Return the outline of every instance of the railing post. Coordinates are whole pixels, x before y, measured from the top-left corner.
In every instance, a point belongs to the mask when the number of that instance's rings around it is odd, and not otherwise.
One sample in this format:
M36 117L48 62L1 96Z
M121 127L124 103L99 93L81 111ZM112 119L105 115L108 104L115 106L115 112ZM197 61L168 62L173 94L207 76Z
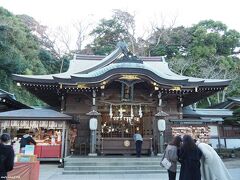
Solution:
M100 138L102 139L101 144L101 153L103 156L103 142L104 138Z
M153 149L152 145L153 145L152 139L154 138L150 138L150 147L151 145L150 149L151 153L150 151L152 157L153 155L154 157Z

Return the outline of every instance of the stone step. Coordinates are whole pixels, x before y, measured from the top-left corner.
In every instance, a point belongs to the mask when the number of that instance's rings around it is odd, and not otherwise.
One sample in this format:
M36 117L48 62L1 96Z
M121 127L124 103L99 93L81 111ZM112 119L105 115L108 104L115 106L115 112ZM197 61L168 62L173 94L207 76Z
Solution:
M68 161L89 161L87 162L92 161L100 161L104 160L111 161L117 161L115 160L123 161L127 160L128 161L142 161L140 160L147 161L156 161L161 159L162 158L158 156L156 157L139 157L141 158L133 157L74 157L66 158L63 160Z
M106 161L92 162L80 162L82 161L76 162L70 162L72 161L65 162L65 166L83 166L81 165L90 166L97 166L97 165L101 166L106 165L113 166L130 165L158 165L160 164L160 160L158 161L108 161L110 162Z
M81 171L65 171L64 169L63 174L67 175L68 174L74 175L83 174L146 174L167 173L167 170L159 169L161 170L103 170L105 171L101 170L96 170L92 171L94 170L83 171L85 170Z
M133 157L77 157L65 158L64 163L64 167L63 174L120 174L124 173L125 174L144 174L161 173L165 173L167 172L164 168L160 166L160 163L161 157L157 156L158 157L143 157L139 158Z
M154 170L165 169L163 168L159 165L145 165L131 166L127 165L125 166L68 166L64 167L64 170L67 171L73 171L90 170L110 170L108 171L113 170Z

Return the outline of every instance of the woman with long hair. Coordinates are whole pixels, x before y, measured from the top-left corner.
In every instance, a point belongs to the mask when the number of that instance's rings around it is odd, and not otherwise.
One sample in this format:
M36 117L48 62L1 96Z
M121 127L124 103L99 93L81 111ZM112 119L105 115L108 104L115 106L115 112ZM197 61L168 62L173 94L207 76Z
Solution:
M178 159L177 152L180 147L181 141L182 141L180 136L176 136L176 138L175 136L171 142L170 142L166 148L165 153L164 159L165 158L166 158L171 162L171 166L168 170L168 174L169 180L175 180L176 178L177 161Z
M184 135L183 138L183 143L178 155L179 159L179 161L181 164L180 175L179 180L201 180L200 165L200 160L202 156L202 153L195 143L191 136L189 135Z

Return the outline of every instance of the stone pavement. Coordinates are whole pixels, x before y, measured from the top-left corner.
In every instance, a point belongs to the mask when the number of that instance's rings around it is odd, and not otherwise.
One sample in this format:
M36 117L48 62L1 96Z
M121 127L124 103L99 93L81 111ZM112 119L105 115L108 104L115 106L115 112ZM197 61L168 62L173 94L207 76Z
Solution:
M155 174L139 174L141 175L135 174L121 174L103 175L105 174L97 175L62 175L63 168L57 168L57 164L41 163L40 168L40 180L91 180L113 180L111 179L118 180L167 180L168 178L167 173ZM233 180L239 180L240 178L240 159L225 159L224 162L233 178ZM177 174L177 178L178 180L178 176Z

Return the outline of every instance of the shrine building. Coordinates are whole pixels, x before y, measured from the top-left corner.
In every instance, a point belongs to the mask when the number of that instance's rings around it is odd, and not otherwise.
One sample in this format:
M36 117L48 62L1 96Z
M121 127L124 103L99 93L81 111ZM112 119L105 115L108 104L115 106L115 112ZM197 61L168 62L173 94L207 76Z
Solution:
M62 113L72 116L76 123L69 123L66 132L65 155L71 153L85 155L91 153L95 153L99 155L112 154L135 154L135 146L132 136L138 129L143 137L143 141L142 154L156 154L160 152L160 145L169 142L173 135L180 135L187 133L202 139L208 142L211 131L210 126L217 127L222 118L200 118L201 114L195 117L187 107L222 90L229 85L230 80L214 79L206 79L179 75L170 70L167 63L163 57L137 57L130 52L125 45L120 43L112 53L106 56L76 54L70 62L69 69L64 73L44 75L20 75L14 74L13 78L17 85L23 87L56 110ZM164 120L166 129L162 130L159 126L159 120ZM165 139L161 143L161 133Z

